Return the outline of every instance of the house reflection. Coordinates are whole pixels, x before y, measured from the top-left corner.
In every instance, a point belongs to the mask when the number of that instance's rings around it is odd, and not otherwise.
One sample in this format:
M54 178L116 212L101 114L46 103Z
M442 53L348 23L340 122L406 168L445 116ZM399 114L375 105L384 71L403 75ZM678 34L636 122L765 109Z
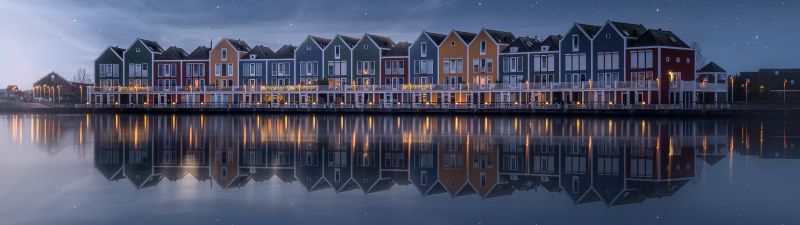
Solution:
M91 124L94 131L95 166L107 180L114 181L126 178L138 188L154 187L165 178L170 181L185 179L189 175L201 182L209 180L223 189L239 188L253 182L261 182L276 178L283 182L298 182L309 192L332 188L333 192L358 191L369 193L386 191L397 185L411 185L423 196L448 193L452 197L470 195L487 198L511 195L516 192L539 191L564 194L577 204L599 202L610 206L639 203L651 198L669 197L677 192L700 172L698 161L710 167L736 151L768 158L776 157L795 158L796 129L787 128L787 137L769 136L760 145L786 146L753 149L753 131L752 123L731 128L730 121L698 121L674 119L608 119L487 117L469 116L347 116L335 115L281 116L225 116L219 115L191 116L151 115L147 116L95 116ZM731 133L741 129L744 137L737 141ZM737 142L746 143L740 151L733 147Z

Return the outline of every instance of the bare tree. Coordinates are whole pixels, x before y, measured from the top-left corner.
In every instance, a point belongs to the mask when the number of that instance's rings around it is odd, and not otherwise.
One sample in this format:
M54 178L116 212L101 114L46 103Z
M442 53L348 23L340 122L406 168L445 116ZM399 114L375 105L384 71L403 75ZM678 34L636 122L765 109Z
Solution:
M87 73L85 68L79 68L76 73L73 77L73 82L85 84L89 84L92 83L92 79Z
M699 43L700 42L694 41L691 46L695 51L695 69L698 70L702 68L702 67L706 65L706 60L702 53L702 48Z

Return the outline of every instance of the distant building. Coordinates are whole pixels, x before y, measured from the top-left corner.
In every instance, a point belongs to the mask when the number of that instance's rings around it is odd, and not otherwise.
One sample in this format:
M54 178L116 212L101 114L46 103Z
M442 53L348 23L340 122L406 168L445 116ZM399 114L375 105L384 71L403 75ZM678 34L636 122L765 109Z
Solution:
M32 98L48 102L59 103L77 103L82 102L83 99L82 95L86 90L86 86L90 84L83 84L69 81L63 78L62 76L55 72L51 72L46 75L34 83L32 92L34 97Z
M786 101L793 102L800 102L800 75L800 68L795 68L791 69L760 69L756 72L743 72L737 77L733 79L735 88L734 93L735 100L739 101L762 102L780 102L784 100L783 94L786 93Z

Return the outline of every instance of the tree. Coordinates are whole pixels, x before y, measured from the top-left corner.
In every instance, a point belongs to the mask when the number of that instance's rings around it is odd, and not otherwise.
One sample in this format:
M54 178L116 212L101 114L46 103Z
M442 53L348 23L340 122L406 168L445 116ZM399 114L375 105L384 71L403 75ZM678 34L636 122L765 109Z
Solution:
M694 41L691 46L695 51L695 69L698 70L702 68L702 67L706 65L706 60L702 53L702 48L699 43L700 42Z
M92 79L87 73L85 68L79 68L76 73L73 77L73 82L78 83L84 84L88 84L92 83Z

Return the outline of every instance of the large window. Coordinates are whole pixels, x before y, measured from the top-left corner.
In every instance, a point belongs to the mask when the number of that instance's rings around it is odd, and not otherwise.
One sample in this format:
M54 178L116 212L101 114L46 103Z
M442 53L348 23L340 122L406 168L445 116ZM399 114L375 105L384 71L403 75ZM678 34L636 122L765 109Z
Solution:
M205 68L204 64L200 63L188 63L186 67L186 72L185 72L187 77L203 77L205 73Z
M119 64L99 64L99 76L102 77L118 77L119 75Z
M586 53L578 53L574 54L565 54L564 61L565 59L565 70L568 71L586 70Z
M639 50L637 51L631 51L631 68L638 69L654 68L653 67L653 50Z
M417 60L415 61L414 62L414 74L433 74L433 60Z
M384 74L387 75L402 75L405 73L404 68L404 61L400 60L387 60L386 62L385 60L384 71L385 69Z
M493 72L493 59L489 58L482 58L478 59L473 59L473 72L476 73L482 73Z
M300 72L299 70L299 75L306 76L317 76L318 74L318 68L317 70L318 63L315 61L302 61L304 62L299 62L299 66Z
M375 75L375 61L357 61L357 66L356 75Z
M329 61L328 64L328 75L333 76L344 76L348 75L348 65L347 61Z
M463 74L463 59L459 58L447 58L443 60L444 67L443 70L444 74Z
M555 55L551 54L547 54L549 55L534 55L533 58L533 71L536 72L551 72L555 71Z
M503 71L508 73L523 72L524 72L524 66L521 65L522 60L523 62L523 57L521 56L517 56L515 57L507 57L503 58L505 59L503 63Z
M274 76L290 76L291 74L289 70L290 66L290 62L278 62L271 64L271 68L272 74Z
M171 77L175 76L176 68L174 64L159 64L158 67L158 76L161 77Z
M598 70L614 70L619 69L619 53L617 52L601 52L597 53L597 66Z

